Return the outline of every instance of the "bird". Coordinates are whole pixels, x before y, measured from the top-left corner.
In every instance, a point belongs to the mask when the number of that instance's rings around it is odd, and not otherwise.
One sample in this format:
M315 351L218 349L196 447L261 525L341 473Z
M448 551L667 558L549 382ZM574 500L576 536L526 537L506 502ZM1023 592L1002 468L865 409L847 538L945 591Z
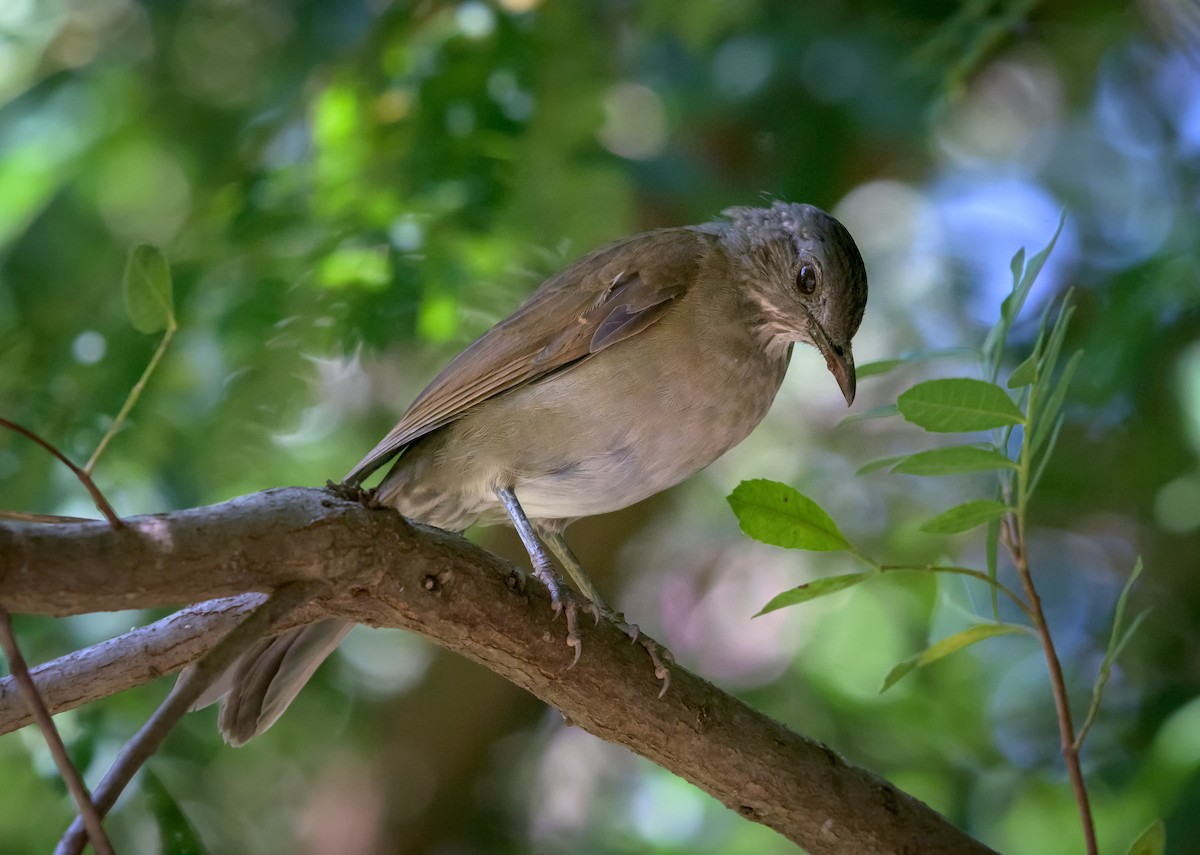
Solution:
M531 557L534 576L549 588L553 608L567 613L567 640L578 658L582 643L574 620L581 609L616 620L636 639L638 630L611 611L568 546L563 531L576 519L622 509L677 484L703 469L747 436L765 417L783 381L796 342L817 348L849 406L854 401L856 382L851 343L864 315L868 292L865 264L854 240L843 224L817 206L776 201L765 207L729 207L720 219L700 225L658 229L625 237L591 252L543 282L520 306L453 359L415 399L392 430L351 470L343 485L357 489L373 472L392 464L374 492L375 500L410 518L458 533L476 524L512 523ZM218 724L226 741L239 746L271 726L354 624L332 617L258 642L206 693L197 706L223 698ZM582 602L557 574L545 545L556 555L587 602ZM666 669L652 640L643 641L661 678Z

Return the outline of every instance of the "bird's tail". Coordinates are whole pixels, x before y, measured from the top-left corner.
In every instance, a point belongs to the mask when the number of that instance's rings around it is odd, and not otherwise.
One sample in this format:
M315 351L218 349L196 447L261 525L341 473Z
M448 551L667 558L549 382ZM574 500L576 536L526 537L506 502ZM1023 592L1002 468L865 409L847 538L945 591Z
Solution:
M265 731L281 716L321 663L332 653L354 624L340 619L328 619L287 631L275 637L259 641L244 653L233 666L203 694L193 708L200 708L221 700L219 726L226 743L239 746Z

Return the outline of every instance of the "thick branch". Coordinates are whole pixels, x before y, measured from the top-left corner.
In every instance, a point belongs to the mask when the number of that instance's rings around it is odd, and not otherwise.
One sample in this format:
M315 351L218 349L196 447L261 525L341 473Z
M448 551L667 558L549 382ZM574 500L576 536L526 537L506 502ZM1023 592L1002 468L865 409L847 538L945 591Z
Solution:
M406 522L392 512L371 511L321 490L283 488L204 508L126 520L127 527L116 531L103 522L46 525L0 522L0 603L13 612L64 614L178 604L271 590L290 580L325 580L329 586L304 617L335 613L364 623L408 628L485 666L561 710L571 722L606 740L621 743L704 789L746 817L768 825L814 853L981 853L991 851L957 830L929 808L861 769L848 765L828 748L797 735L677 666L664 699L656 699L658 684L644 655L615 625L585 626L583 660L569 671L572 654L541 590L512 591L511 566L456 536ZM154 636L128 636L128 652L145 661L138 675L124 674L113 691L176 668L205 649L220 632L195 632L196 624L221 623L226 630L255 600L241 598L194 608L158 624ZM13 721L18 697L0 693L0 721ZM62 697L46 690L52 709Z

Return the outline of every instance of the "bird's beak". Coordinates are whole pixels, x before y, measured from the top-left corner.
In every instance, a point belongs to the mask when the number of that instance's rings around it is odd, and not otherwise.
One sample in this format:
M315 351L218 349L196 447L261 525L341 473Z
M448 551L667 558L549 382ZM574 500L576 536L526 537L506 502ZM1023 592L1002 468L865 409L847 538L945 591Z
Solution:
M826 336L822 336L817 346L825 359L828 368L836 380L844 396L848 406L852 404L855 396L856 386L855 366L852 351L849 342L843 345L834 344Z

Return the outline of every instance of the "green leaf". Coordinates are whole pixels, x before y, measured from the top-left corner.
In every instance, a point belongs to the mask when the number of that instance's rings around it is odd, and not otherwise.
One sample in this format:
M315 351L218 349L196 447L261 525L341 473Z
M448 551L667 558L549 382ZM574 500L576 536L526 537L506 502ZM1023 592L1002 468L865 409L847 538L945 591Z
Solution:
M880 458L862 465L855 473L856 476L862 476L883 469L888 468L905 459L911 455L900 455Z
M881 694L889 689L905 676L918 667L918 662L914 658L902 661L893 667L886 676L880 689Z
M1118 599L1115 608L1109 643L1094 684L1092 699L1085 719L1078 731L1076 746L1082 745L1099 711L1105 687L1110 678L1112 666L1149 612L1148 609L1139 613L1126 629L1122 629L1127 602L1133 586L1143 570L1142 560L1139 555Z
M784 592L771 599L755 616L760 616L782 608L803 603L847 589L856 585L870 577L872 573L853 573L817 579Z
M1017 388L1037 383L1041 378L1040 373L1041 369L1045 364L1044 357L1047 341L1049 317L1054 306L1052 301L1048 301L1043 310L1038 325L1038 331L1031 354L1012 374L1008 383L1009 388ZM1022 376L1026 370L1029 374L1029 379L1025 382L1020 382L1026 379ZM1062 321L1062 311L1059 312L1058 322Z
M1045 445L1044 452L1039 460L1026 488L1026 495L1027 499L1034 495L1051 458L1065 420L1064 416L1060 413Z
M1063 210L1054 234L1048 244L1031 258L1025 268L1019 284L1015 287L1013 293L1002 303L1002 312L1007 313L1007 320L1010 325L1018 316L1033 285L1054 248L1065 224L1066 211Z
M1000 317L986 338L982 350L985 365L989 366L991 379L995 380L999 372L1000 355L1004 348L1010 327L1019 314L1030 291L1046 260L1054 248L1064 226L1066 214L1065 209L1060 217L1059 224L1051 241L1024 266L1025 254L1023 247L1013 258L1010 266L1014 280L1013 291L1002 301Z
M978 353L972 348L954 347L928 351L917 351L906 353L896 358L873 361L856 367L856 377L860 380L869 377L883 375L903 365L938 359L978 357Z
M1002 623L985 623L970 627L935 643L920 653L897 664L886 677L879 692L884 692L913 670L923 667L962 649L985 639L1001 635L1016 634L1024 634L1028 632L1027 628L1019 625Z
M1001 517L1011 509L999 501L988 499L969 501L953 507L929 520L920 527L920 531L932 534L953 534L966 531Z
M1155 819L1135 840L1128 849L1128 855L1164 855L1166 848L1166 833L1164 824L1161 819Z
M970 378L954 378L927 381L917 384L900 395L897 402L900 411L905 419L931 432L962 432L984 430L1022 423L1025 417L1005 391L994 383Z
M872 420L890 417L898 414L899 410L895 404L883 404L871 408L865 411L857 413L844 417L835 426L840 427L846 424L867 420Z
M1083 355L1083 351L1076 351L1063 370L1053 391L1045 403L1039 407L1036 413L1036 421L1029 440L1031 444L1030 451L1031 456L1036 456L1056 429L1060 410L1064 402L1067 391L1079 362Z
M1000 524L999 519L994 519L988 522L985 543L985 550L987 574L992 584L990 585L994 620L999 621L999 591L997 583L998 548L999 544Z
M1008 388L1013 389L1020 388L1032 384L1036 378L1039 354L1034 350L1011 374L1006 384Z
M1070 289L1063 298L1062 307L1049 334L1043 349L1038 373L1041 378L1049 378L1056 367L1063 342L1075 309L1071 304L1074 289Z
M764 479L742 481L727 498L738 519L740 526L745 533L758 540L775 546L821 551L834 551L846 549L849 545L830 516L813 501L788 485Z
M173 853L173 855L206 855L207 852L195 828L190 822L176 799L150 767L142 768L139 778L142 790L146 796L149 807L158 827L160 838L160 851Z
M176 324L173 307L172 282L169 266L163 253L156 246L141 244L134 247L129 254L123 280L123 293L126 312L134 328L144 334L152 334L165 329L174 329Z
M856 380L862 380L869 377L881 375L889 372L900 365L906 364L907 360L900 358L894 358L869 362L855 368Z
M1006 456L993 449L974 446L952 446L914 453L903 458L890 470L895 473L928 476L936 476L1010 468L1014 470L1018 466Z
M1013 277L1014 289L1020 281L1022 271L1025 264L1025 250L1022 246L1014 255L1010 263L1010 268Z

